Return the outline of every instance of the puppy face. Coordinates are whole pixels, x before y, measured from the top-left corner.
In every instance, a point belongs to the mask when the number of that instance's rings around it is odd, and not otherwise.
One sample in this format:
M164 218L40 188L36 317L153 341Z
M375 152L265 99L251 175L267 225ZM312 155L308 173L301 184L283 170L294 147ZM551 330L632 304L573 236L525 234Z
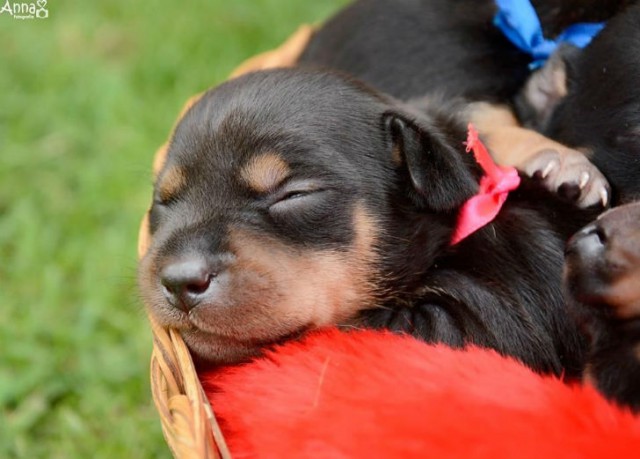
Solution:
M398 204L447 214L473 192L477 183L451 151L438 161L441 174L416 159L427 138L396 116L388 115L389 104L371 91L330 74L283 70L253 74L227 83L204 95L185 115L177 127L156 180L148 222L151 244L140 264L139 282L145 302L160 325L179 329L191 349L203 359L228 362L255 355L261 347L315 327L348 322L360 310L372 307L388 292L386 281L391 275L388 256L391 225ZM444 244L451 230L446 224L435 223L433 247ZM464 170L452 184L440 177L459 169ZM438 136L428 143L435 152L444 149Z
M601 215L596 221L572 237L568 244L565 271L565 275L570 292L580 302L593 305L609 305L616 316L624 318L634 317L640 315L640 203L634 203L615 208Z

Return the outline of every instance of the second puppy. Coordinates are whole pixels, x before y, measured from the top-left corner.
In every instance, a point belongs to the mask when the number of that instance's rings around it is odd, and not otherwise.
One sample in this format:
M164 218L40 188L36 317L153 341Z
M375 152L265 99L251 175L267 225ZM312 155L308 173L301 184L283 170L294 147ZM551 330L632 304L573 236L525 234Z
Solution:
M518 99L518 107L520 115L527 125L585 155L601 170L613 186L614 194L614 205L640 199L640 86L640 4L635 4L611 20L587 48L581 51L570 47L561 48L542 69L533 74Z

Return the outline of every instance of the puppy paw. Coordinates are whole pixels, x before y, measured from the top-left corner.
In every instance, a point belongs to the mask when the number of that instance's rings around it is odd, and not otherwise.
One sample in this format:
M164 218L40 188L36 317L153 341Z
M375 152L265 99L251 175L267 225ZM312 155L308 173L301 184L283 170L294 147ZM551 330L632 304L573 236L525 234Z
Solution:
M574 235L567 244L565 263L565 280L570 294L579 302L593 309L604 318L609 317L619 320L626 320L640 318L640 202L614 208L601 215L597 220Z
M599 205L605 208L609 206L611 193L608 181L596 167L589 160L585 155L577 151L569 149L544 149L533 155L523 164L519 166L520 170L533 178L541 181L546 188L582 208Z

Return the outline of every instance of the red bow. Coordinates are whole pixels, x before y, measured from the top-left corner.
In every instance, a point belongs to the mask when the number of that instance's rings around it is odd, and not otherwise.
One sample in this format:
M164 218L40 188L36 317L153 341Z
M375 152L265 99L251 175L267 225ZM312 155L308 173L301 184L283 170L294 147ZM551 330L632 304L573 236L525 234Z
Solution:
M473 125L469 124L466 145L466 152L473 151L476 160L483 170L485 174L481 179L478 193L465 202L459 213L457 226L452 239L452 245L456 244L474 232L491 222L498 214L510 191L516 190L520 183L520 178L517 171L514 167L506 167L496 165L484 145L478 138L478 134Z

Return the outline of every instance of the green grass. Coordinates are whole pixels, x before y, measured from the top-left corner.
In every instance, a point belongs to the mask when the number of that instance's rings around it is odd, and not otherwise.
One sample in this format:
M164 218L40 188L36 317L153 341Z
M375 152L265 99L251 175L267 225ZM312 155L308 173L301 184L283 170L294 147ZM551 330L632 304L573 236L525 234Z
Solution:
M176 2L165 0L155 2L50 0L48 20L19 21L0 14L0 457L57 458L169 457L148 388L149 330L135 287L137 226L150 198L150 162L156 147L163 142L182 103L193 94L219 82L244 58L280 43L299 23L320 21L346 1L254 0Z

